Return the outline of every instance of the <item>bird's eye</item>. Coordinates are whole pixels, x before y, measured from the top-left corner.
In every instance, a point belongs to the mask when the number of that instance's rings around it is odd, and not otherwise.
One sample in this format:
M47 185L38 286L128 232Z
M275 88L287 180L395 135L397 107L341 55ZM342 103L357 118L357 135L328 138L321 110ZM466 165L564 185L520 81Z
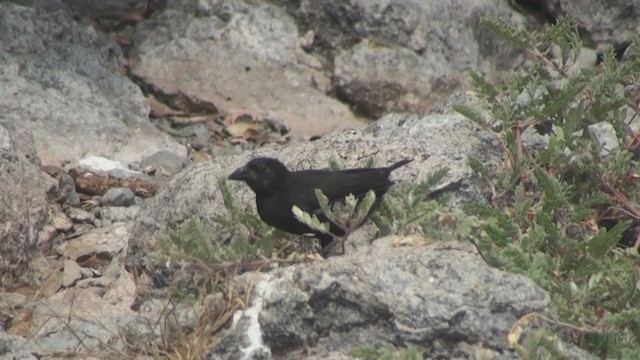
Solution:
M267 171L269 170L268 168L264 163L256 163L254 169L257 171L261 173L269 172Z

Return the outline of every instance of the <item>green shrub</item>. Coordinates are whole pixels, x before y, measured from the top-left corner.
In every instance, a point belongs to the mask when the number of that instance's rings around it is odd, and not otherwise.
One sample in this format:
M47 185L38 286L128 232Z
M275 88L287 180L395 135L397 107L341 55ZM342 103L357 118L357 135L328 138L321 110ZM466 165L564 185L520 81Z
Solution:
M638 41L630 44L626 61L620 61L612 47L603 52L599 66L579 69L574 65L583 46L571 18L563 18L543 33L516 29L499 19L484 19L482 23L522 50L527 61L498 83L490 83L479 74L471 73L476 95L476 103L456 106L458 111L495 136L503 151L504 161L495 169L488 169L476 159L470 159L469 164L486 182L488 188L494 190L489 204L471 204L464 211L481 219L483 224L475 235L478 246L493 265L531 277L550 293L560 321L573 325L564 327L572 334L576 344L604 358L636 358L640 351L640 308L639 203L640 186L637 164L640 130L638 102L640 69ZM527 146L529 138L542 139L544 146Z

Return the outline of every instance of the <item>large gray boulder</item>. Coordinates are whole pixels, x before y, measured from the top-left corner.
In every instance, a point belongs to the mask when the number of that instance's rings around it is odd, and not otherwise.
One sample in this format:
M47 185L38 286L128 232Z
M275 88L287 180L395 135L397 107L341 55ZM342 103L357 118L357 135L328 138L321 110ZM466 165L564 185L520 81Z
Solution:
M294 134L317 135L358 124L358 114L375 119L393 111L427 111L439 107L442 100L454 92L467 88L466 70L492 72L514 59L512 50L478 25L480 16L499 16L520 24L522 18L500 0L436 1L295 1L260 2L248 1L181 0L167 3L167 8L136 26L132 52L134 59L132 73L141 84L160 98L178 101L184 98L207 105L223 114L244 111L273 118L291 127Z
M44 164L61 164L66 161L77 160L87 153L105 156L129 164L140 160L161 150L168 150L186 157L186 149L150 123L148 118L149 106L140 89L124 76L121 48L117 44L110 42L91 28L86 28L76 23L68 10L62 5L50 8L36 7L23 7L12 3L2 2L0 8L0 123L20 124L32 133L37 153Z
M352 350L363 347L375 348L390 345L399 347L416 346L432 358L460 358L518 359L517 353L507 345L507 337L513 325L523 316L532 313L547 313L552 303L547 293L526 277L497 270L486 265L471 244L447 242L424 246L393 247L394 237L378 239L372 246L352 254L309 264L302 264L265 274L248 274L243 278L254 286L252 306L236 314L233 325L216 337L209 359L282 359L319 358L339 359L338 354L347 354Z
M512 48L501 42L478 23L482 16L497 16L515 24L523 24L521 16L513 11L504 1L477 1L359 0L344 2L327 0L311 1L291 2L289 10L298 21L300 28L313 34L313 43L307 45L311 53L323 55L330 67L333 77L332 90L358 112L372 118L377 118L391 111L406 111L413 112L428 111L439 107L440 103L453 92L467 88L467 70L480 71L490 74L508 64L516 58Z
M283 8L268 2L232 1L227 2L182 0L169 2L166 9L157 16L138 24L134 38L132 74L150 91L161 98L186 98L206 104L224 114L241 111L274 119L288 126L296 133L310 136L360 124L347 106L325 95L323 89L330 80L323 72L321 61L303 52L295 20Z

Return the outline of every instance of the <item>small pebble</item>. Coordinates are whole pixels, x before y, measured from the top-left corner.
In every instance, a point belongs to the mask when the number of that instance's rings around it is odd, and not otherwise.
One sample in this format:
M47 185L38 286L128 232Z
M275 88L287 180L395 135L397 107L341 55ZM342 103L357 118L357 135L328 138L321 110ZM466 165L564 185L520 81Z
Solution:
M92 224L96 221L95 215L87 211L80 208L68 207L65 211L67 215L74 223L79 223Z
M71 260L64 260L64 268L62 278L62 286L67 288L75 284L76 281L82 279L82 269L75 261Z
M136 204L135 198L135 194L128 188L111 188L103 195L101 201L103 205L120 206L125 206L123 207L134 205Z
M187 159L171 152L163 150L157 152L152 155L148 156L141 161L140 166L144 168L147 167L161 168L166 172L170 174L175 174L181 171L187 164ZM209 135L205 136L209 139Z
M80 206L80 199L78 193L77 193L74 179L66 172L61 172L58 179L59 185L58 198L62 197L66 197L66 203L72 206Z

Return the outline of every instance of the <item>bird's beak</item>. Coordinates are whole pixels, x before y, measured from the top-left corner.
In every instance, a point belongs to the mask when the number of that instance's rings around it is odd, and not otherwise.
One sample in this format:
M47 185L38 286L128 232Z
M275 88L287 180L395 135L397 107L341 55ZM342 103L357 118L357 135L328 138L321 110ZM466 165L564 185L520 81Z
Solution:
M245 181L253 179L255 177L252 171L250 170L245 166L241 167L236 170L230 175L229 175L228 179L233 180Z

